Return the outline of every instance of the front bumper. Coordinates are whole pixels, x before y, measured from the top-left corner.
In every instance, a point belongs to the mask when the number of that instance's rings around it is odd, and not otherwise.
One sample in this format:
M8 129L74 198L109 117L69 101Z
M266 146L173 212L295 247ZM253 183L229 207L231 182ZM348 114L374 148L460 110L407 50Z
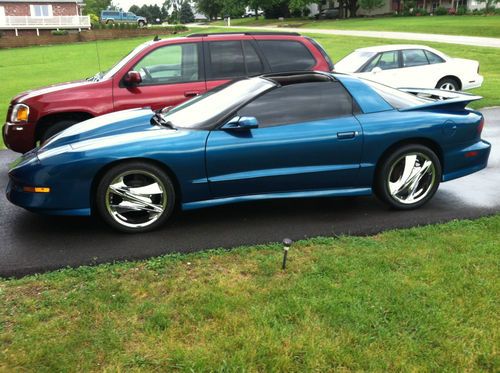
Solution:
M4 143L8 148L16 152L25 153L32 149L35 145L35 126L31 123L19 124L10 122L6 122L3 126L2 131L2 135Z

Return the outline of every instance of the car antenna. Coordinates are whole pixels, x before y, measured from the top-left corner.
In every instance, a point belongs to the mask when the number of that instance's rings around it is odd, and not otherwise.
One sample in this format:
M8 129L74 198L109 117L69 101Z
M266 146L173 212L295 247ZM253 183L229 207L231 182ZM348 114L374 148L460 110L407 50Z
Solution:
M161 40L158 35L155 35L154 39L152 40L156 42L157 41Z
M94 31L92 29L93 33L94 39L96 51L98 65L99 69L99 74L102 71L101 68L100 58L98 46L97 42L97 38Z

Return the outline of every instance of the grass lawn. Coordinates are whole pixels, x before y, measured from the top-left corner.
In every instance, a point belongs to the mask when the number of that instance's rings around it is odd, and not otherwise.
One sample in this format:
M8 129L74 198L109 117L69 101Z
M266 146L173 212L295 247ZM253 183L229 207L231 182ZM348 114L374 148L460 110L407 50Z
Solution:
M0 280L0 371L66 372L79 371L241 371L258 372L273 371L294 372L317 371L499 371L500 320L498 316L500 287L500 215L473 221L455 221L448 224L388 232L371 237L316 238L296 243L290 251L287 271L281 271L281 246L276 244L184 255L172 255L145 261L68 269L16 280Z
M6 77L0 88L0 120L5 118L8 105L12 97L22 91L55 83L79 79L94 75L99 69L95 43L76 43L63 45L20 48L4 50L0 50L0 75ZM484 99L471 105L476 108L500 104L500 66L498 62L500 58L500 49L433 43L425 43L452 56L475 59L481 62L481 73L486 78L482 88L473 91L478 94L483 95ZM408 43L407 41L339 36L319 35L310 34L323 45L335 62L356 48L373 45L396 43ZM149 37L104 41L99 41L97 47L99 51L101 70L107 69L140 43L152 39ZM4 146L0 138L0 149ZM218 29L210 29L206 31L215 31Z
M282 23L290 23L299 24L305 28L335 29L346 30L395 31L441 34L460 35L492 37L500 37L500 16L426 16L424 17L390 17L368 18L359 18L340 20L330 20L312 21L308 19L286 19L282 22L275 19L271 19L267 20L261 17L258 21L253 18L237 19L231 19L231 25L250 26L255 26L276 25ZM224 25L224 21L216 21L213 25Z

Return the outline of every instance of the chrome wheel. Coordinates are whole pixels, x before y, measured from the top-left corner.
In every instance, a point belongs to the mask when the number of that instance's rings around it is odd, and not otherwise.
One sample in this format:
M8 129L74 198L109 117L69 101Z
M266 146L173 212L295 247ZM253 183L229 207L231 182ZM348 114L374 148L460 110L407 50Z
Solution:
M454 84L450 82L444 82L439 88L439 89L451 91L456 91L456 88Z
M121 225L132 228L139 228L149 226L159 219L167 207L167 195L165 186L159 178L152 173L142 170L134 170L121 173L113 179L106 190L105 199L105 203L107 211L114 220Z
M436 168L432 160L425 154L418 152L408 153L397 159L392 165L388 174L387 184L391 197L402 204L409 205L417 203L426 197L434 187L436 180Z

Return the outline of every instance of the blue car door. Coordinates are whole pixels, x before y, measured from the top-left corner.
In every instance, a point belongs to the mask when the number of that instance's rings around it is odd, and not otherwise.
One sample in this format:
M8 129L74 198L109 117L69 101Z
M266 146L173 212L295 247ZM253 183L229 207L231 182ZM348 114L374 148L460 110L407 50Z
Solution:
M247 130L213 130L209 135L206 146L206 165L210 188L213 198L253 194L319 190L343 189L357 186L362 146L362 128L353 114L353 100L339 82L316 82L288 85L273 89L249 103L237 112L235 116L246 117L256 117L260 127Z

